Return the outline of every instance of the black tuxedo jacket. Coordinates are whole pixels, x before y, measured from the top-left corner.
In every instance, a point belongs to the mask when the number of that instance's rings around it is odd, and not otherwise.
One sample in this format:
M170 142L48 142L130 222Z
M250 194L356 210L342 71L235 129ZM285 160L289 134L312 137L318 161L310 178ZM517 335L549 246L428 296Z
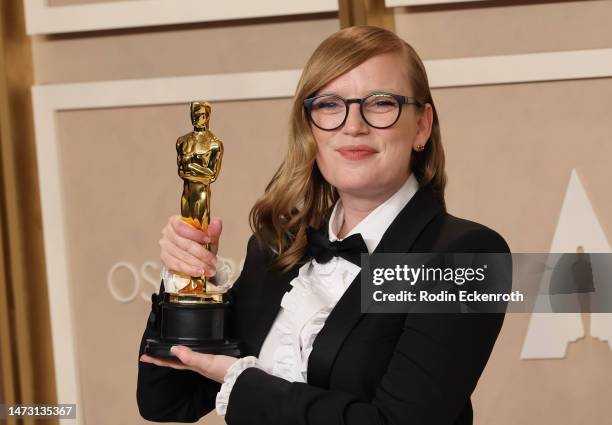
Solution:
M472 424L471 395L486 364L503 322L504 314L404 314L360 313L360 276L356 277L336 305L315 340L308 364L308 383L293 383L255 368L247 368L237 379L231 393L225 420L229 425L372 425L376 424L455 425ZM498 233L480 224L445 213L429 187L420 188L384 233L376 252L509 252L508 245ZM279 311L282 297L291 287L290 282L298 273L299 265L288 272L272 271L266 267L273 255L251 237L241 275L229 293L232 304L231 336L242 341L243 356L257 355ZM180 371L139 362L137 397L140 414L147 420L194 422L213 409L220 384L190 371ZM156 333L148 324L139 347L142 355L146 339Z

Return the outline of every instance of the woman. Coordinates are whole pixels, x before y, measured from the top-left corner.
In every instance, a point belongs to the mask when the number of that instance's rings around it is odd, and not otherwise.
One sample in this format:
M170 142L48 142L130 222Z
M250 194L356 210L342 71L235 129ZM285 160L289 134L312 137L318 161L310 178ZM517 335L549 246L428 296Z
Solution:
M362 314L360 310L359 263L337 246L348 239L358 252L510 252L501 235L480 224L452 216L446 212L444 158L438 120L423 64L414 49L391 32L377 27L361 26L344 29L324 40L306 64L295 95L287 155L249 216L254 234L249 240L244 268L229 294L233 304L232 336L243 342L243 359L195 353L184 347L173 348L181 363L144 356L141 343L137 396L140 412L146 419L160 421L195 421L215 407L230 425L324 424L472 424L470 396L489 357L503 321L503 314ZM221 221L212 221L207 234L196 231L173 217L163 231L161 257L167 267L184 273L213 275ZM153 329L147 327L142 340L152 336ZM200 245L212 241L212 253Z

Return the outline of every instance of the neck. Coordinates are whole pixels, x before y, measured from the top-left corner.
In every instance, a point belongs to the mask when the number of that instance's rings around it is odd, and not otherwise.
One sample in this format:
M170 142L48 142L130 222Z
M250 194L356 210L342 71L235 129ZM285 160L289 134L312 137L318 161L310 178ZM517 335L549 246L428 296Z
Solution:
M344 219L337 236L341 239L346 235L366 217L374 210L388 199L400 189L408 177L407 175L401 182L379 193L365 197L363 194L338 191L344 212Z

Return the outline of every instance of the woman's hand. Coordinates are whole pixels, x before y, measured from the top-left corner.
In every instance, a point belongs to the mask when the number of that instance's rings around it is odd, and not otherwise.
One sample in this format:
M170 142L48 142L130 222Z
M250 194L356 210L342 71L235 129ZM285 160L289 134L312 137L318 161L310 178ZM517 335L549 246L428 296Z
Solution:
M231 356L206 354L195 352L186 346L176 345L171 348L172 353L176 355L178 359L164 359L150 356L143 354L139 359L144 362L154 364L158 366L169 367L179 370L191 370L222 384L228 369L239 359Z
M211 278L216 272L216 254L218 250L219 239L222 229L222 221L218 218L211 220L206 232L197 229L181 220L180 214L170 217L167 224L162 230L162 236L159 242L161 250L160 258L167 268L173 271L191 276L200 276L205 275ZM210 252L202 245L209 242Z

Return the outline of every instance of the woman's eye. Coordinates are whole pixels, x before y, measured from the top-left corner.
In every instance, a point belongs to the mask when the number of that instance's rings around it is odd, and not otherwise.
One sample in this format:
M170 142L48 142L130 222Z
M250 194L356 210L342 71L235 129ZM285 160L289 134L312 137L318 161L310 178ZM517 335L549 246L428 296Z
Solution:
M338 108L339 106L337 102L321 102L314 105L315 109L331 109Z
M366 105L366 109L375 112L386 112L394 110L398 107L398 104L392 99L379 98L381 99L373 99L370 103Z

